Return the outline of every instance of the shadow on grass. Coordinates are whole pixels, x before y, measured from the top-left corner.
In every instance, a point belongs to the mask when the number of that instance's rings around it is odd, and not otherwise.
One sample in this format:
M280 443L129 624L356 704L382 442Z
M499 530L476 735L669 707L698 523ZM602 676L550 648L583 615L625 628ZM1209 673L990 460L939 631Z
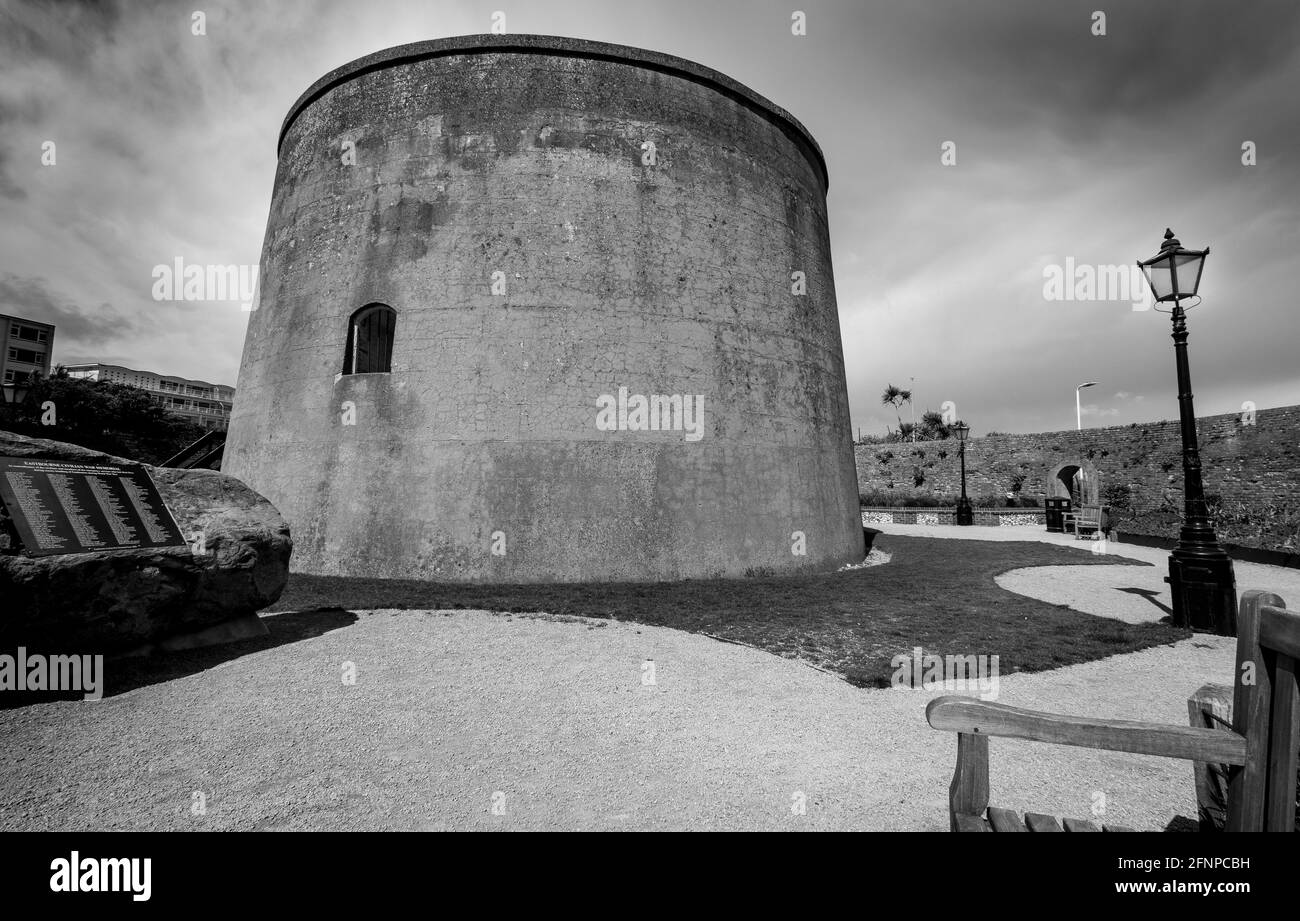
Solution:
M667 627L742 643L835 672L858 687L888 687L896 654L911 655L914 646L938 655L999 655L1000 674L1051 669L1182 640L1192 634L1163 624L1130 624L1085 614L1006 591L995 584L994 576L1015 568L1052 565L1151 565L1143 562L1040 542L961 541L879 534L874 546L893 555L889 564L837 573L652 583L449 584L418 581L293 575L279 604L297 611L314 607L360 609L474 609L604 618Z
M310 639L354 623L358 620L358 615L337 607L267 616L262 618L269 631L268 635L222 645L178 652L160 653L150 656L105 658L103 669L103 695L105 699L142 687L182 678L250 654ZM83 691L7 691L0 694L0 710L58 701L83 701Z

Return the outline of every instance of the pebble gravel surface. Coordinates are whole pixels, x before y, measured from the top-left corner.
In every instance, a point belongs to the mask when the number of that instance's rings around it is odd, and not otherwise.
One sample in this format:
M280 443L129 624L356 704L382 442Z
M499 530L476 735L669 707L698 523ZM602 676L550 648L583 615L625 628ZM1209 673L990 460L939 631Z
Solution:
M765 829L944 830L956 736L928 728L923 708L939 691L858 688L801 662L694 634L621 622L477 612L373 611L333 631L227 660L218 666L93 702L45 703L0 710L0 830ZM993 804L1087 818L1103 803L1105 821L1153 830L1196 812L1190 763L1005 740L992 740ZM1186 697L1205 680L1231 681L1232 641L1199 635L1189 641L1044 673L1011 675L1000 680L1000 702L1061 712L1186 724ZM349 663L355 667L355 685L342 680ZM274 636L276 615L263 618Z

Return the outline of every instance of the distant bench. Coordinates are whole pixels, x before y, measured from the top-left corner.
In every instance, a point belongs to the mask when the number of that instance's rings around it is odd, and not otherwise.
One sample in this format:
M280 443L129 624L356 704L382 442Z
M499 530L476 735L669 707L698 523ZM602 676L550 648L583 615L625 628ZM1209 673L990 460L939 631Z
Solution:
M1088 535L1095 536L1100 535L1102 527L1102 510L1100 506L1084 505L1064 514L1064 524L1065 530L1074 533L1077 539Z

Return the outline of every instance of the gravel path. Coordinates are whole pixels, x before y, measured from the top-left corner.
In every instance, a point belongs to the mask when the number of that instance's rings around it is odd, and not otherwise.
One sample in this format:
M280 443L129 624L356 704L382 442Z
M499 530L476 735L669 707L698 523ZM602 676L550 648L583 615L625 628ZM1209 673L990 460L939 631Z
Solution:
M601 620L459 612L362 611L354 623L94 703L61 701L0 711L0 829L944 829L956 736L928 729L923 710L936 691L856 689L831 674L757 650L679 631ZM1190 764L1184 762L998 739L991 742L993 804L1087 818L1104 795L1105 821L1153 830L1196 812ZM1185 699L1202 683L1232 681L1233 639L1198 635L1188 641L1043 673L1003 677L1000 702L1059 712L1186 725ZM1113 543L1109 551L1154 563L1155 567L1057 566L1015 570L997 580L1008 589L1098 615L1136 621L1164 616L1146 591L1167 605L1163 551ZM1071 538L1030 529L888 525L886 532L952 539L1037 540L1078 546ZM1239 586L1263 586L1300 600L1300 572L1239 563ZM344 663L356 664L356 684L343 684ZM206 814L194 815L195 791L206 795ZM278 618L264 617L274 636ZM654 684L643 682L653 661Z
M1106 554L1149 562L1152 567L1114 566L1047 566L1012 570L994 578L998 585L1008 590L1087 613L1133 623L1154 622L1170 614L1170 591L1164 579L1168 574L1168 550L1109 541L1104 545ZM1097 546L1091 541L1078 541L1071 535L1052 534L1039 528L975 526L968 527L887 524L871 526L890 534L951 539L1001 540L1030 540L1086 548ZM1277 593L1293 607L1300 606L1300 569L1234 561L1238 590L1263 589Z
M0 829L944 829L956 736L928 729L923 712L931 691L861 690L799 662L692 634L625 623L455 612L445 613L365 612L351 625L95 703L61 702L0 711ZM1189 763L994 739L992 778L994 804L1087 817L1096 791L1106 794L1107 821L1154 829L1195 810ZM1004 677L1001 702L1061 711L1186 724L1185 699L1201 682L1231 680L1231 641L1201 637L1182 644L1044 673ZM207 815L192 815L193 791L206 793ZM356 686L341 683L344 661L357 665ZM654 660L655 685L641 683L646 661ZM803 793L807 814L794 814L797 793ZM505 814L491 812L497 793Z

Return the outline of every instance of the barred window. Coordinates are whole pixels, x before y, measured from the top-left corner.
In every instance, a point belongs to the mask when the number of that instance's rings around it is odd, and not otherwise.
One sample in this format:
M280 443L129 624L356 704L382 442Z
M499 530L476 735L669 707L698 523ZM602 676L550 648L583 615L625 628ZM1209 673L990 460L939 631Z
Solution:
M383 304L369 304L355 312L349 322L343 374L390 373L396 316L396 310Z

